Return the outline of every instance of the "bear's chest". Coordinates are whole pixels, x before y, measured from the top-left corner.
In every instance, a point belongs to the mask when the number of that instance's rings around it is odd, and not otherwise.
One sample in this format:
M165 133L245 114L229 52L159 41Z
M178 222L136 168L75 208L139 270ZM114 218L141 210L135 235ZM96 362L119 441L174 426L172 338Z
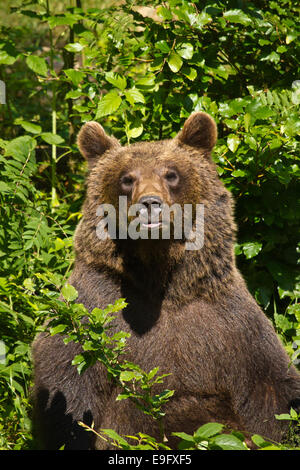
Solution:
M225 376L227 371L232 367L233 353L229 346L234 343L235 329L220 316L218 323L216 313L211 306L199 301L192 303L181 308L176 308L166 304L142 306L135 310L132 305L127 307L117 319L114 327L116 331L125 331L131 334L127 341L128 349L127 359L137 364L143 369L148 372L155 367L159 367L159 374L171 374L164 381L168 388L173 387L177 389L181 387L186 391L188 383L189 392L199 391L199 383L208 392L214 393L214 388L219 389L222 382L226 380Z

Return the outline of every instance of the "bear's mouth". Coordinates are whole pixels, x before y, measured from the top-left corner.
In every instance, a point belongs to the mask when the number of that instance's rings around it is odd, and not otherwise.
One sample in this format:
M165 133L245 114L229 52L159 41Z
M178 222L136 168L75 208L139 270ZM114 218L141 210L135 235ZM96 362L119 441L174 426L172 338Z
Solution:
M146 208L142 208L139 212L139 216L140 224L141 229L149 229L158 228L162 226L161 213L162 215L161 207L155 205L151 207L151 210Z

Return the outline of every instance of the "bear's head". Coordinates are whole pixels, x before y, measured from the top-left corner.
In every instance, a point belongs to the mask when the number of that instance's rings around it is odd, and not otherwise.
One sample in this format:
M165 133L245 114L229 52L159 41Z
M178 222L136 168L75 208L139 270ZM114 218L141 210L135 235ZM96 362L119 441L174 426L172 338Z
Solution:
M154 142L142 142L122 147L115 138L107 135L100 124L93 122L86 123L78 134L78 146L88 163L87 194L83 209L83 217L76 232L75 247L78 256L84 258L87 263L100 266L111 264L114 259L120 270L122 256L127 253L145 263L150 263L158 257L172 259L174 264L184 257L187 247L192 251L208 250L218 256L222 250L227 250L231 259L234 228L230 195L219 179L211 154L217 138L217 130L215 122L207 113L195 112L186 121L181 131L173 139ZM199 223L204 238L198 248L190 244L189 236L194 234L198 208L202 217ZM184 230L186 221L189 230ZM168 213L165 208L172 208Z

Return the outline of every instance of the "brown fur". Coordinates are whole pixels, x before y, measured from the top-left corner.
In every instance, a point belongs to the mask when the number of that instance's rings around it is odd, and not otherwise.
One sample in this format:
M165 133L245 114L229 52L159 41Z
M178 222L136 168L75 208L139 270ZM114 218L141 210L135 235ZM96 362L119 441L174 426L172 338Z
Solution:
M288 412L291 401L300 396L300 376L294 367L289 367L289 359L277 337L271 324L249 293L235 263L234 254L235 228L231 195L220 181L210 156L217 134L214 121L204 113L194 113L186 122L182 130L174 140L136 144L122 148L115 139L108 137L98 123L87 123L79 133L78 144L89 163L90 172L87 181L87 194L83 209L83 216L75 235L76 264L70 280L80 294L78 300L88 308L103 307L124 296L129 304L114 322L114 329L130 332L128 359L148 371L157 366L160 373L170 373L162 387L175 390L175 394L166 407L165 431L168 438L175 431L194 432L203 422L216 421L250 433L258 433L268 438L280 440L286 424L275 419L274 414ZM81 430L75 421L95 422L95 428L111 428L122 434L143 432L159 438L158 425L139 410L128 400L116 401L117 390L108 382L101 364L97 364L80 376L70 362L79 351L77 345L70 343L66 347L59 336L49 337L41 334L34 343L36 419L39 436L44 448L56 448L66 442L66 448L105 448L105 441L93 441L91 434ZM96 235L96 207L102 203L110 203L117 207L119 194L127 194L130 203L136 202L144 195L148 196L154 193L169 204L202 203L205 207L205 236L203 249L195 251L185 251L185 240L100 240ZM169 185L164 177L171 167L179 173L179 182ZM170 444L175 445L171 437Z

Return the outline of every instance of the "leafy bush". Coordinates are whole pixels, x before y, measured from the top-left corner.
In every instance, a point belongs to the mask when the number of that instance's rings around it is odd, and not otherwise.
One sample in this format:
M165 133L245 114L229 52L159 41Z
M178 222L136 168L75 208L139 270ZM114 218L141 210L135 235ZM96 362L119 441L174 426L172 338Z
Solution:
M0 202L1 223L0 234L0 347L5 359L0 359L0 448L31 448L29 388L31 383L30 345L66 281L73 264L72 236L79 217L84 194L84 163L78 153L74 139L82 123L92 119L99 120L108 132L115 135L124 144L138 140L162 139L174 136L192 111L203 110L212 115L218 124L219 139L213 156L220 176L236 199L236 218L239 229L236 250L238 264L255 298L273 322L293 361L297 363L300 350L299 263L299 175L300 86L299 77L299 25L297 21L297 5L290 0L255 0L248 2L234 0L189 2L185 0L118 2L103 1L101 8L92 1L60 2L56 0L10 1L10 11L2 4L0 35L0 79L6 84L6 104L0 104ZM56 328L62 329L61 317Z

